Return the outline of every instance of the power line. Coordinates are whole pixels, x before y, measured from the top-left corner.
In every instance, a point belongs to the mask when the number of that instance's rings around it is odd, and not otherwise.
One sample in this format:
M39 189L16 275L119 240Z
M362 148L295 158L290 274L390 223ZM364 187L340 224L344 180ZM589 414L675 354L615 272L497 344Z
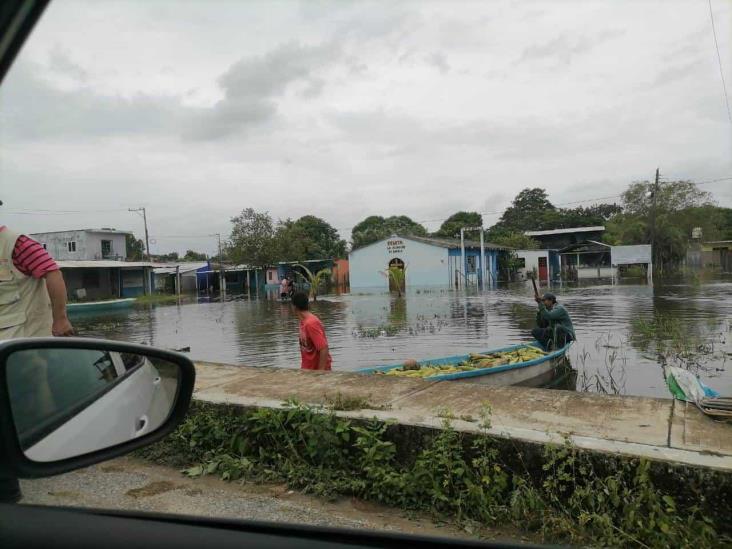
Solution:
M732 111L730 110L729 99L727 93L720 53L718 43L711 0L708 0L709 9L711 24L717 56L723 90L728 116L731 124L732 122Z
M18 210L2 211L3 214L22 215L66 215L75 214L98 213L103 213L122 212L128 210L122 209L111 209L107 210Z

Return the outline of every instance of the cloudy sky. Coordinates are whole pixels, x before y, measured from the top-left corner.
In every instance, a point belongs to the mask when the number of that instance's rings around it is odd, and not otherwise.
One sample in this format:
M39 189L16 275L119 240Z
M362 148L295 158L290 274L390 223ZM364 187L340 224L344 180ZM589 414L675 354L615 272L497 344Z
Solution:
M524 186L542 186L556 204L619 194L630 181L651 178L657 165L667 179L687 178L704 181L732 175L732 122L728 118L706 0L647 2L395 2L157 1L117 2L54 0L0 90L0 221L24 232L108 226L142 232L142 221L126 208L147 206L153 253L192 248L213 252L215 239L204 235L230 232L229 218L245 207L269 211L275 219L312 214L325 218L347 238L354 223L368 215L406 214L432 228L457 209L500 212ZM726 82L732 89L732 1L712 0ZM722 205L732 206L732 179L704 185ZM491 212L484 217L488 226L499 217Z

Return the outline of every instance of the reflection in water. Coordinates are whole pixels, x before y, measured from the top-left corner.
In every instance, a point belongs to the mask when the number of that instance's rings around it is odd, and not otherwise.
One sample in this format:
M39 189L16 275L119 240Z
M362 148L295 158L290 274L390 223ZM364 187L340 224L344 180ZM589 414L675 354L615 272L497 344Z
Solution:
M554 288L561 302L569 309L579 338L570 351L572 366L578 370L577 388L581 390L668 397L661 366L665 359L654 346L632 337L634 319L645 319L650 322L670 316L687 334L705 342L714 341L714 354L698 372L712 387L723 393L732 393L732 375L725 363L730 355L729 320L732 309L732 282L720 281L707 284L617 285ZM518 284L483 293L441 291L413 292L401 298L384 294L371 295L353 294L322 296L312 308L325 324L336 369L347 370L402 361L408 358L423 359L480 351L529 340L536 310L529 285ZM299 367L300 360L297 339L297 320L288 303L263 297L259 299L141 308L129 312L74 318L75 326L85 335L144 342L167 348L191 347L191 358L256 366Z

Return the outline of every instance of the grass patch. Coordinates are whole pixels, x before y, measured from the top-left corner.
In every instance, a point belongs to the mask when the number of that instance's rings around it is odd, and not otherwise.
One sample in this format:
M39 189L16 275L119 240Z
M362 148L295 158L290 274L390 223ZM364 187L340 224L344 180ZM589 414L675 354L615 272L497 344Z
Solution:
M694 546L699 549L725 545L732 540L719 533L729 529L725 491L716 499L690 479L676 476L670 486L684 486L683 496L675 495L662 484L670 478L668 465L655 472L648 461L587 454L569 446L548 446L536 455L534 466L528 466L529 456L515 451L499 452L498 442L487 436L490 408L486 405L480 435L456 432L446 419L442 429L427 431L406 451L403 426L372 420L345 419L334 414L292 402L280 409L250 409L194 403L192 412L176 431L157 444L138 451L138 455L161 463L185 466L187 476L216 475L225 480L286 482L291 488L333 499L340 494L374 501L408 511L428 511L437 519L459 524L510 525L536 534L546 542L606 546L671 547ZM513 463L502 461L507 452L515 458Z
M729 323L718 319L709 319L706 323L702 321L684 322L676 317L664 315L657 315L653 317L641 317L633 319L630 328L630 341L639 348L655 353L664 364L670 364L684 368L696 373L703 371L711 371L720 363L726 360L724 348L717 345L726 339Z
M138 296L135 300L136 304L155 304L176 303L180 300L179 296L172 294L150 294Z
M339 392L334 395L324 395L324 405L327 409L335 411L351 411L364 409L377 410L385 410L391 408L386 405L375 404L370 401L371 395L364 396L356 395L345 395Z

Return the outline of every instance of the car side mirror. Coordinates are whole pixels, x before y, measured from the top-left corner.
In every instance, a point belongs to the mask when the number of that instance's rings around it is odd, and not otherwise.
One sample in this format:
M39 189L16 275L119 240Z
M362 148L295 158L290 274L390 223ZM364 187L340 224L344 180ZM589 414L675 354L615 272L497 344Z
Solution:
M158 440L173 430L185 415L189 407L195 379L194 363L181 354L140 345L84 338L28 338L0 342L0 446L4 451L0 465L20 478L55 475L119 456Z

